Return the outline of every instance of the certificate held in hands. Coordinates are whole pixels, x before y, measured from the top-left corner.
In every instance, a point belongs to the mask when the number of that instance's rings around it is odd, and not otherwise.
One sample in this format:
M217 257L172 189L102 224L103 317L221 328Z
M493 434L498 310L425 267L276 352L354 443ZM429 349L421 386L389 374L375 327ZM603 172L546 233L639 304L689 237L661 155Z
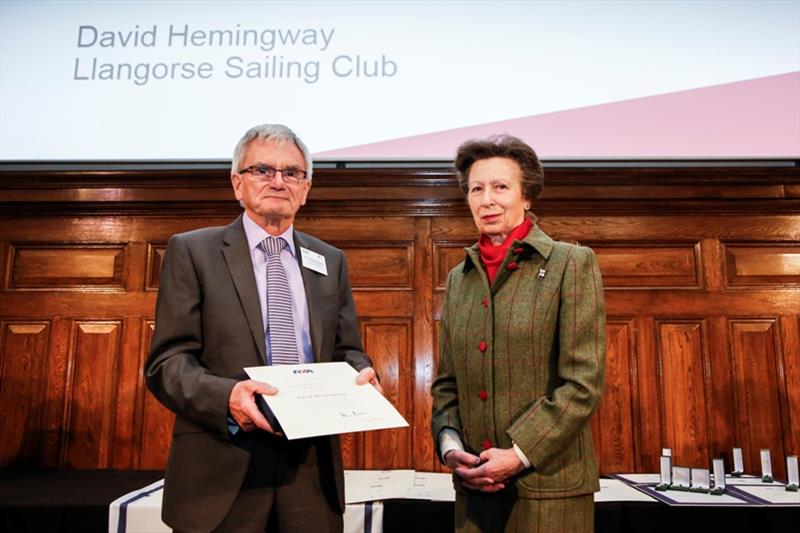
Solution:
M280 391L275 395L262 395L280 424L282 430L289 440L319 436L408 426L407 422L387 399L370 384L356 385L357 370L344 362L249 367L244 369L251 379L271 384Z

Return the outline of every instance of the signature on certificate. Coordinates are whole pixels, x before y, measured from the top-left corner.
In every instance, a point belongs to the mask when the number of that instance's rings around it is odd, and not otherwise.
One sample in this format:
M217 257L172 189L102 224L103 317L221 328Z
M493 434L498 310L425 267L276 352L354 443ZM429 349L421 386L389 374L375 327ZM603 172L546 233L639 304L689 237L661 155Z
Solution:
M346 412L340 411L339 413L342 418L349 418L361 416L365 415L368 413L365 411L351 410Z

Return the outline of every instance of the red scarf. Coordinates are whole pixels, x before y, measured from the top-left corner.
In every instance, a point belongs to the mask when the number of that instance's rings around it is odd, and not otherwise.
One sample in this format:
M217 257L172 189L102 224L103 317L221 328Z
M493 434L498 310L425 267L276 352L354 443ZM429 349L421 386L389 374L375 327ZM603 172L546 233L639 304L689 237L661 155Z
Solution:
M534 224L527 217L521 224L514 228L500 245L493 245L489 236L485 234L481 234L478 244L480 257L481 261L485 268L489 281L491 286L498 270L510 247L515 240L521 240L525 238Z

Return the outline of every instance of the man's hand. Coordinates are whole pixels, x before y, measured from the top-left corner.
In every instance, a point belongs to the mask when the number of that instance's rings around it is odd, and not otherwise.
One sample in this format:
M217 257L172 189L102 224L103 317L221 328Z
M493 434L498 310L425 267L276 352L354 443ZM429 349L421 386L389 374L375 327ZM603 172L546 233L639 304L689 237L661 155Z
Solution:
M259 429L275 434L281 434L274 430L258 408L255 399L256 394L276 395L278 389L266 383L249 380L245 380L235 384L231 392L229 400L229 410L233 418L243 431L248 432Z
M494 492L504 489L506 480L524 469L524 465L513 449L505 449L491 448L482 452L479 457L480 465L474 468L464 469L458 473L462 478L466 487L485 492Z
M359 372L356 379L356 384L363 385L369 383L378 390L381 395L384 395L384 391L378 380L377 375L373 367L366 367Z

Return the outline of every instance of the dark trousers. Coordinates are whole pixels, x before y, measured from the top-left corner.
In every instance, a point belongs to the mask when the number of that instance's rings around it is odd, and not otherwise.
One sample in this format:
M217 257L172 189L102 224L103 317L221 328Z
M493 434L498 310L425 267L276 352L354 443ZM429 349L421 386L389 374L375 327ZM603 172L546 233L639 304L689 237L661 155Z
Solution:
M290 533L341 533L343 529L343 516L336 511L331 498L335 498L335 488L329 472L320 462L318 450L320 446L319 441L302 441L298 443L288 443L280 455L284 457L277 461L273 448L267 453L259 453L258 447L253 451L251 464L242 487L232 507L222 522L214 531L220 533L245 533L249 532ZM273 483L278 478L281 483Z

